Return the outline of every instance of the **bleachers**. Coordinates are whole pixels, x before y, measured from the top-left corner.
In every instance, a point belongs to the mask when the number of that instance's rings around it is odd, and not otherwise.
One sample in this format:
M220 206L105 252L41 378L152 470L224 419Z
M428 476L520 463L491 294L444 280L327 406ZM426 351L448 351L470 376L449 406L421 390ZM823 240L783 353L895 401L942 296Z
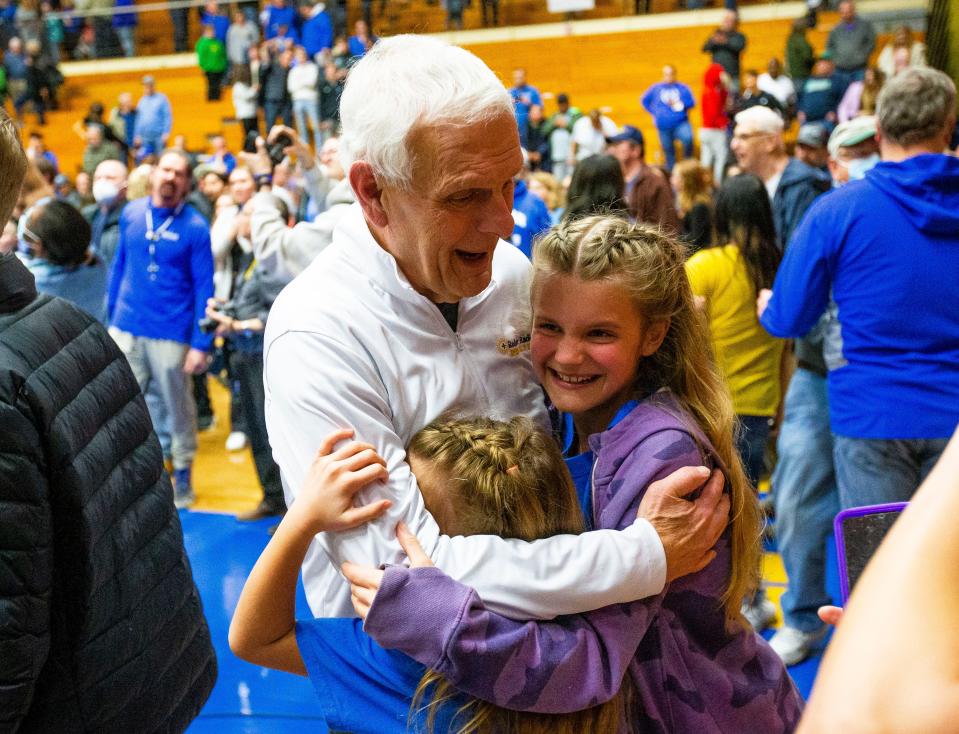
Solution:
M656 161L661 153L651 121L638 102L643 89L660 79L662 65L668 61L677 65L680 80L689 84L698 100L702 75L710 58L700 50L719 13L707 11L662 16L656 20L669 24L671 18L687 24L698 19L700 24L616 32L607 20L601 32L592 32L592 24L577 24L570 35L556 35L547 28L537 37L487 41L482 33L462 34L462 44L485 60L508 86L515 66L525 66L530 82L547 95L547 113L553 109L553 94L566 92L580 109L603 106L617 124L634 124L642 129L648 140L649 160ZM63 171L73 175L81 162L83 143L70 129L92 100L102 101L109 110L121 91L141 92L140 79L146 68L157 78L158 88L170 97L174 110L174 132L186 135L189 149L204 150L208 135L222 130L235 150L241 146L240 125L231 122L233 111L228 88L220 102L205 101L205 78L197 68L164 68L172 64L192 64L191 57L182 56L139 64L134 60L130 70L90 74L97 62L88 62L68 71L64 97L69 108L49 114L48 143L59 154ZM786 14L779 19L742 22L742 28L749 40L743 59L743 68L763 68L770 57L782 57L792 15ZM836 14L823 13L819 27L808 35L815 48L823 49L828 29L836 23ZM699 111L693 111L693 125L699 127ZM30 113L25 130L33 129Z
M637 15L637 7L645 14L673 12L682 9L686 0L596 0L594 9L568 14L550 13L545 0L499 0L499 27L521 26L575 20L610 18ZM446 30L446 12L440 0L385 0L381 10L381 0L373 0L373 27L378 34L391 35L399 33L436 33ZM173 26L168 11L152 11L143 13L136 34L139 53L145 56L172 53ZM481 0L470 0L464 12L464 29L482 29ZM362 17L361 0L347 0L347 15L350 32L354 21ZM200 35L199 13L194 8L189 15L191 45ZM740 0L740 5L756 4L764 0Z

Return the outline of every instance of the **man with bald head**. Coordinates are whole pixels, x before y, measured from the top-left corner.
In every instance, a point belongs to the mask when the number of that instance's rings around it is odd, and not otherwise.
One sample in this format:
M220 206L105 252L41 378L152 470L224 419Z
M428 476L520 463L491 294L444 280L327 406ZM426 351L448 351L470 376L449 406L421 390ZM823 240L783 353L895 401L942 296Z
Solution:
M84 217L90 222L92 231L91 244L92 249L104 262L108 268L112 265L119 237L119 226L120 214L126 202L128 171L125 164L117 160L105 160L95 168L92 192L96 203L83 208Z

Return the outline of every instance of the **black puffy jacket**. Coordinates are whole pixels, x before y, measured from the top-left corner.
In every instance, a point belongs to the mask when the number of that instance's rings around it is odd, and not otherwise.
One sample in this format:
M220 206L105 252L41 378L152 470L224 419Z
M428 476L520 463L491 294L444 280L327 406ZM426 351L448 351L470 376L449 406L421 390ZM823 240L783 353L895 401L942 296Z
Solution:
M184 548L182 531L146 406L128 364L105 330L93 318L62 299L36 295L32 277L14 256L0 256L0 732L113 733L181 732L199 712L216 679L216 658Z

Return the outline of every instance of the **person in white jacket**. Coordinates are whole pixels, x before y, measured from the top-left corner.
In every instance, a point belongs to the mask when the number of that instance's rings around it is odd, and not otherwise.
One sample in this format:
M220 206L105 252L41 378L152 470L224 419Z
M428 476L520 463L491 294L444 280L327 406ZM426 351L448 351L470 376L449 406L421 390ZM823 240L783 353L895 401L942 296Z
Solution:
M718 471L695 503L681 498L704 483L710 472L691 468L667 478L648 493L635 524L621 532L603 530L576 536L559 536L531 543L489 536L445 537L427 510L405 458L405 445L425 424L450 411L502 419L523 413L546 427L546 409L529 360L529 324L522 305L528 302L529 261L511 245L513 180L523 164L510 96L488 67L467 51L424 36L396 36L379 42L352 69L342 99L341 157L356 199L334 229L332 242L277 298L267 325L264 354L267 427L288 503L293 503L322 440L336 429L352 428L357 438L372 444L387 463L389 482L363 490L357 503L388 496L392 508L376 522L346 532L318 534L303 564L303 579L309 605L316 616L353 616L349 587L338 571L344 560L375 565L403 560L394 529L404 519L435 563L453 577L474 587L490 608L520 618L548 618L657 594L668 580L696 570L706 564L729 514Z
M355 198L339 162L329 158L329 152L338 146L338 138L329 138L322 146L318 160L293 130L284 126L274 126L266 140L257 140L257 155L245 157L256 179L260 181L259 190L252 200L251 235L254 255L259 268L277 277L293 278L303 272L316 256L330 244L334 228ZM289 228L273 190L271 176L275 169L267 151L267 145L271 144L281 135L287 135L293 143L283 150L287 158L295 158L310 205L307 209L319 212L312 221L304 220Z
M295 64L291 67L287 79L287 87L291 97L296 128L301 139L308 145L310 140L310 128L312 126L314 147L318 148L322 144L319 115L319 103L318 90L319 70L316 64L309 58L305 49L301 46L296 46L294 53Z

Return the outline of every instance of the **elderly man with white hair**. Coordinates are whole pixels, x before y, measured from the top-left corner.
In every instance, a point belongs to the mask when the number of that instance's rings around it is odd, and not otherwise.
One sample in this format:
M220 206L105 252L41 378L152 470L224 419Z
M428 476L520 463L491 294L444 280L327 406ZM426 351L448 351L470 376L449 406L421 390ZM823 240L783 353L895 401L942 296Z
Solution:
M523 164L510 95L491 71L471 53L426 37L398 36L378 43L352 70L342 98L341 157L356 199L336 226L331 243L276 300L266 328L265 349L266 420L288 503L293 503L324 437L347 427L385 458L390 481L363 490L360 501L389 498L393 505L378 521L347 532L319 534L306 557L302 573L308 601L316 616L353 616L349 587L338 571L344 560L368 564L398 563L403 557L393 528L403 519L437 565L453 577L475 587L491 609L522 618L549 618L659 593L667 579L701 568L726 518L726 502L716 499L713 482L700 502L680 499L703 480L679 473L658 484L634 525L622 532L601 531L528 543L488 536L445 537L427 510L406 460L405 446L420 429L450 410L505 419L523 413L546 427L546 411L528 357L529 327L521 308L528 300L530 262L507 241L513 231L513 179Z
M811 202L829 188L829 178L825 173L787 155L783 138L784 123L782 117L771 109L761 106L755 106L737 114L731 148L741 169L746 172L754 174L763 180L772 203L775 224L780 246L785 248L793 231Z

